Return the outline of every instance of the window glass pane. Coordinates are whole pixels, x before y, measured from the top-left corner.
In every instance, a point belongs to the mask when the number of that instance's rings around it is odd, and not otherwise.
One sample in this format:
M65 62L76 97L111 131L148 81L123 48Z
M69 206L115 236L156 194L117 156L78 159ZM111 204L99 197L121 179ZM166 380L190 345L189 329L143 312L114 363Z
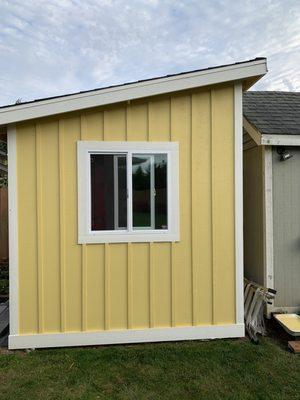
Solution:
M127 179L126 156L117 156L118 186L117 184L118 196L118 228L126 228L127 226Z
M155 162L155 169L154 167L155 173L155 229L168 229L167 214L167 154L155 154L154 158Z
M133 203L133 228L138 229L168 229L167 214L167 154L148 154L144 155L136 154L132 158L132 183L133 189L132 193Z
M136 228L151 228L151 195L150 191L151 187L151 156L147 155L134 155L132 158L132 185L133 227Z
M127 189L126 166L126 155L116 154L91 154L90 158L91 166L91 230L115 230L127 227Z

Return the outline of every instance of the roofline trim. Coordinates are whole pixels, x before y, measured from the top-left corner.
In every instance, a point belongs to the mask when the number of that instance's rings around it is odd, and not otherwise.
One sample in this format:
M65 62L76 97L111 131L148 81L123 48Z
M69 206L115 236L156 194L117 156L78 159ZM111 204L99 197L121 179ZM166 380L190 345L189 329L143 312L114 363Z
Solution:
M284 135L273 134L275 135L269 134L264 134L262 135L261 136L261 145L280 146L300 146L300 135L282 134Z
M251 78L257 80L267 73L267 66L266 59L258 59L246 62L239 64L235 64L187 73L135 83L96 90L91 92L80 93L72 95L68 95L57 98L16 105L0 109L0 126L27 120L33 119L100 106L164 94L232 81L240 81Z
M273 146L300 146L300 135L290 134L263 134L252 124L247 120L245 116L243 118L243 124L244 128L258 146L262 145Z

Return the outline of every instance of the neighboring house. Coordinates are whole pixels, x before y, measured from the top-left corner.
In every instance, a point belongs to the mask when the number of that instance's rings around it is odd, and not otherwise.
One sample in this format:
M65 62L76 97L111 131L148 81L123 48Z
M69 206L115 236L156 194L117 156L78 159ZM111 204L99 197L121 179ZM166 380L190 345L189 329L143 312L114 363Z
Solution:
M300 93L286 92L261 92L251 91L244 94L244 205L244 238L245 276L267 287L275 288L277 292L274 305L269 307L269 311L300 311L300 305Z
M242 155L242 93L266 73L266 58L249 61L69 95L0 108L0 126L7 126L9 166L10 252L10 348L45 347L161 341L244 336L243 299Z

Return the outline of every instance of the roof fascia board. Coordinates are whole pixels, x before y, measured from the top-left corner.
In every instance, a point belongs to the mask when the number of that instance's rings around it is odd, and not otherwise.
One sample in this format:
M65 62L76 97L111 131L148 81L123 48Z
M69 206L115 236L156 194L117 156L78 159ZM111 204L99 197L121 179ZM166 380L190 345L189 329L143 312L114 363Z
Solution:
M263 134L261 137L261 144L263 145L280 146L300 146L300 135L290 135L286 134L282 135L274 134L276 135L268 134Z
M266 60L262 59L248 62L248 63L217 68L157 79L104 89L96 90L92 92L63 96L59 98L39 101L22 105L14 106L0 110L0 125L4 125L32 119L84 109L116 103L147 97L200 87L233 81L240 81L255 77L259 78L267 72Z
M244 117L243 118L243 124L244 128L250 136L258 146L262 144L262 136L260 132Z

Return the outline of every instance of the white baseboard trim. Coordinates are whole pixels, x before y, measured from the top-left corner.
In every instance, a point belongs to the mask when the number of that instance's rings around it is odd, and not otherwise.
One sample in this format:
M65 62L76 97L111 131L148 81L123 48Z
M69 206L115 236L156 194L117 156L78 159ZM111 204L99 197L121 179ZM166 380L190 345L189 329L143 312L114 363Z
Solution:
M227 338L245 337L244 323L238 323L240 324L202 326L192 327L158 328L154 328L135 330L120 330L92 332L79 332L43 334L17 335L9 335L9 349L44 348L55 347L80 346L97 345L120 344L155 342L189 340Z

